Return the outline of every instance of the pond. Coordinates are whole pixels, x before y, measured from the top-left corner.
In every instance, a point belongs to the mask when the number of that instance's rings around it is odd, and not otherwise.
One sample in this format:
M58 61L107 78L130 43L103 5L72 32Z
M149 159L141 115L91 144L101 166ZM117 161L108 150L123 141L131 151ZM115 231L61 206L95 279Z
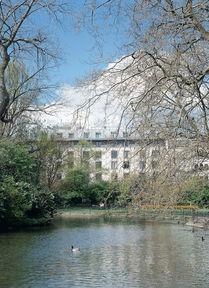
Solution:
M209 231L198 230L192 233L190 228L182 225L145 222L126 220L112 220L99 219L95 220L60 220L52 227L0 234L0 288L32 288L54 287L58 288L73 287L83 288L88 287L111 287L150 288L154 287L163 288L174 288L209 287ZM70 253L71 244L80 248L80 252ZM201 236L206 240L202 242Z

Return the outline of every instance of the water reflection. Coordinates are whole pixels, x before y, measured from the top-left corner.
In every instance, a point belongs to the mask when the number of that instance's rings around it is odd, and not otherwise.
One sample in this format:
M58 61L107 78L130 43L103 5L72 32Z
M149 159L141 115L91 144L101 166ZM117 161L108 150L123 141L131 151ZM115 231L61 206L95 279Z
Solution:
M126 221L113 221L102 219L91 221L60 221L52 228L47 228L24 232L0 234L0 283L1 288L56 287L132 287L160 287L164 288L185 287L209 287L209 235L205 235L206 241L201 242L202 230L194 233L181 226L142 222L142 223ZM71 243L81 248L81 253L70 253Z

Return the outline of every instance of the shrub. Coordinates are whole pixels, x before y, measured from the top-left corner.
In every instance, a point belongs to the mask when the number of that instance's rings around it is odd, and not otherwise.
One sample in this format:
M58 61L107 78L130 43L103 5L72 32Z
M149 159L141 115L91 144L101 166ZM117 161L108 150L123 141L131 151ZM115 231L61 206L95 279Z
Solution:
M34 171L36 171L35 166L35 161L24 146L12 143L8 141L0 142L0 227L5 227L21 225L33 222L28 220L34 219L36 224L38 224L40 218L42 223L44 217L46 221L53 215L54 209L54 202L52 193L43 189L38 188L34 180L37 178Z

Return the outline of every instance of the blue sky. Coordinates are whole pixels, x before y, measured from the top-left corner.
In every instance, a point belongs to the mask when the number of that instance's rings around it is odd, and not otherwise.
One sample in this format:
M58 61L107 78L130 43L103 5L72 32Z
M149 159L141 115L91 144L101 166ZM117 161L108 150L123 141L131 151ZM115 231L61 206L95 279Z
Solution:
M119 20L113 28L110 23L106 23L106 28L103 22L101 24L101 34L99 34L100 40L99 38L100 47L96 42L94 37L89 33L85 27L82 28L80 32L75 31L71 20L63 16L62 23L63 28L56 25L54 27L54 33L53 37L58 39L61 52L62 59L58 68L55 69L52 75L55 77L56 82L74 85L76 80L86 76L92 70L105 68L111 60L115 60L124 55L124 51L121 50L121 46L125 41L125 36L124 29L127 25L123 18L123 21Z
M90 72L91 70L96 69L103 68L107 65L103 62L96 64L97 60L97 49L93 46L95 45L93 37L86 31L78 33L71 30L66 33L62 31L63 34L59 34L59 38L61 43L61 51L62 49L61 55L62 59L58 67L55 71L58 82L65 83L72 85L75 83L76 79L80 79ZM110 54L114 49L112 42L106 43L104 49L106 54Z
M42 115L42 117L46 123L52 125L57 124L61 125L72 121L72 115L76 108L84 102L86 98L90 96L89 92L78 90L76 90L76 80L81 80L87 76L93 70L98 70L106 68L110 62L114 61L125 55L125 49L121 48L124 43L128 42L126 31L128 26L127 20L120 18L112 24L112 20L103 22L102 16L102 12L97 17L98 22L97 22L100 27L98 35L100 46L95 40L95 39L89 31L90 26L84 26L78 31L74 28L71 17L63 17L61 22L62 28L50 19L48 25L46 25L44 17L42 19L38 18L38 24L44 27L46 31L48 30L53 32L49 38L54 42L58 44L61 52L62 59L59 66L54 69L50 74L50 82L59 85L58 94L60 93L62 100L65 105L50 115ZM101 99L91 110L91 118L88 125L103 125L105 115L104 110L106 99ZM112 126L114 122L116 126L119 121L118 117L119 113L113 112L111 110L109 114L114 114L114 121L112 116L108 118ZM84 1L81 0L77 0L76 4Z

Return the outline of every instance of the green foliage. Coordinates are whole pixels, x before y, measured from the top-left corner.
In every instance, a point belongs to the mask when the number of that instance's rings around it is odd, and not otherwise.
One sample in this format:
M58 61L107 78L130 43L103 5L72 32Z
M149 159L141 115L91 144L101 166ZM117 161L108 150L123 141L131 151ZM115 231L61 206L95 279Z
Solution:
M132 200L131 189L132 184L132 180L130 178L128 179L124 179L124 180L120 182L118 190L117 201L117 206L124 207L126 207Z
M127 180L125 181L117 181L107 182L105 181L91 182L89 178L89 171L85 167L81 166L69 170L66 176L63 180L61 185L58 190L55 196L55 201L59 207L65 207L72 206L78 204L97 205L102 202L108 207L113 206L126 206L130 201L130 184Z
M46 133L45 132L41 132L35 144L36 148L35 146L36 153L34 153L34 157L36 162L36 174L37 178L36 181L42 185L46 186L50 189L54 188L55 185L56 187L57 176L61 168L62 164L62 152L59 145L58 144L53 138Z
M24 182L16 182L13 176L6 176L2 182L1 181L0 192L0 223L4 225L11 225L15 224L19 222L23 222L26 213L32 206L32 201L30 191L30 186L28 183Z
M89 172L83 167L76 167L74 168L69 170L65 178L62 183L60 188L60 192L58 194L57 199L60 198L63 200L59 200L64 203L63 204L64 206L68 206L72 204L77 204L83 202L88 201L89 197Z
M100 181L102 182L96 182L90 183L89 188L89 195L91 202L91 204L97 204L101 202L104 202L106 198L108 195L109 183L104 181Z
M54 210L54 203L53 196L49 191L39 188L34 180L36 177L35 172L37 171L36 167L36 163L31 155L24 146L12 143L8 141L2 141L0 144L0 227L4 227L21 225L29 223L34 219L36 224L39 224L39 219L43 218L47 221L53 214Z
M17 145L7 141L2 141L4 142L0 142L0 181L3 181L5 177L9 176L13 177L15 181L32 181L33 177L33 171L34 165L32 157L29 155L25 147L20 145Z
M32 195L32 204L31 208L27 213L27 215L31 218L46 218L50 219L52 217L55 210L55 206L54 197L53 193L47 188L41 187L42 188L39 187L35 189L33 194Z
M193 204L197 205L202 208L209 208L209 186L208 179L207 179L200 177L191 177L189 180L184 183L181 194L182 194L182 198L181 199L180 204Z
M104 200L105 205L109 207L112 206L117 206L118 204L118 198L120 194L121 182L115 181L111 181L113 182L109 182L108 185L105 199Z

